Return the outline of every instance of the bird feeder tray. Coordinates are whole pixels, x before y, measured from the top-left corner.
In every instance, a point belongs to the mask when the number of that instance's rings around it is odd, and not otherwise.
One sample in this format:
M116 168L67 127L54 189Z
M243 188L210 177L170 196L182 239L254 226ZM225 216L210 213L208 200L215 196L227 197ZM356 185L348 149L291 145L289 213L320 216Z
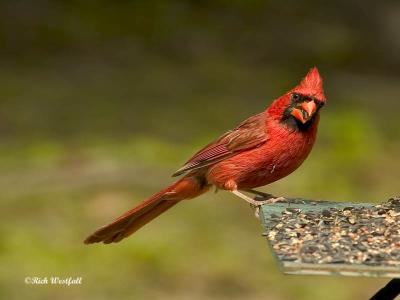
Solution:
M282 271L288 274L305 274L359 276L400 278L400 198L393 198L382 204L374 205L367 203L350 203L298 199L288 199L271 204L263 204L260 210L260 218L270 247L277 260Z

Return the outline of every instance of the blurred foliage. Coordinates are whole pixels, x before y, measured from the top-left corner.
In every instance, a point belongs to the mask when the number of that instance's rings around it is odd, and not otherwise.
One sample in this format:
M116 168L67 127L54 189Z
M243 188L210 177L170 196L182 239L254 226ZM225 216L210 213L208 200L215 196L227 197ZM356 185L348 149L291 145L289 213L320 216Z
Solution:
M264 109L273 99L297 83L311 66L317 65L324 78L328 104L323 110L317 145L304 165L292 175L263 189L278 195L353 201L383 201L399 192L396 173L399 168L400 130L398 125L400 48L399 35L400 6L397 0L380 3L369 1L263 1L259 0L169 1L19 1L0 2L0 156L2 201L0 235L0 299L227 299L366 299L386 282L382 279L285 276L280 273L260 234L262 229L245 203L223 192L206 194L197 200L183 203L121 244L105 246L84 246L81 241L90 232L172 181L169 177L193 152L245 118ZM70 287L24 285L25 276L83 276L83 285Z

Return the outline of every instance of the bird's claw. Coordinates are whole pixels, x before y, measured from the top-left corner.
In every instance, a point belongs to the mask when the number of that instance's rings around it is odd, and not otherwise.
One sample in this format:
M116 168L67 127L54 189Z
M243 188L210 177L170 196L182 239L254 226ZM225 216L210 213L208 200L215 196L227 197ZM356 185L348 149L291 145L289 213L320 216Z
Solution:
M255 217L259 219L259 215L260 207L265 204L272 204L286 199L283 197L272 197L268 199L264 200L257 200L257 197L255 197L254 200L256 202L250 203L250 207L254 209L255 211Z
M260 205L256 206L257 205L250 204L250 206L254 209L254 213L256 218L259 219L259 217Z
M261 198L266 200L257 200L257 195L254 199L244 194L237 190L232 190L231 192L242 199L249 203L252 208L255 208L255 214L258 219L259 217L259 207L264 204L272 204L279 201L284 200L286 199L282 197L275 197L271 195L263 193L256 191L248 191L263 197ZM262 194L264 195L259 195Z
M272 197L265 200L257 200L257 197L254 199L256 203L255 202L255 206L260 206L264 204L272 204L280 201L287 200L283 197Z

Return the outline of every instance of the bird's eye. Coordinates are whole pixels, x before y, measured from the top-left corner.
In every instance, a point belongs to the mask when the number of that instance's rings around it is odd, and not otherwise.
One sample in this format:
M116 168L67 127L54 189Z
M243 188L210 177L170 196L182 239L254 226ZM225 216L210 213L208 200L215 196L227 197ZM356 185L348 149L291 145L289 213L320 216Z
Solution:
M297 102L301 100L301 95L297 93L293 93L291 99L292 97L292 101Z

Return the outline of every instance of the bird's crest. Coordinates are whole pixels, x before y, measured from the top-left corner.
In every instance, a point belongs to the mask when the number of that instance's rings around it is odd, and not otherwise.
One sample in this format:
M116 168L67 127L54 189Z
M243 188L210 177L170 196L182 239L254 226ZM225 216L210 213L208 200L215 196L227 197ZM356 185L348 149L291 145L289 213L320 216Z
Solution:
M323 82L321 77L316 67L314 67L310 69L310 70L300 83L300 84L293 89L292 92L296 92L307 95L311 95L319 100L324 101L325 103L326 99L323 89Z

